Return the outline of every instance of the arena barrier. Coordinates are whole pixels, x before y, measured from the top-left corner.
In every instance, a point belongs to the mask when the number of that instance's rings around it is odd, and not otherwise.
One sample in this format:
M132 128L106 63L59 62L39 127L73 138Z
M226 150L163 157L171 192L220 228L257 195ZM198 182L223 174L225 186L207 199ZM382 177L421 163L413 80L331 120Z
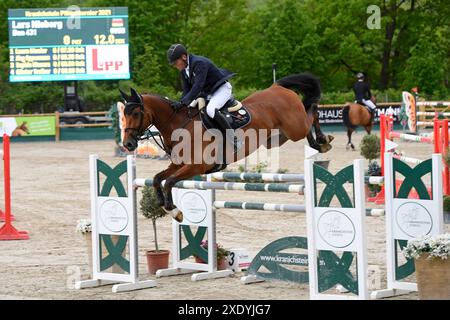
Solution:
M13 217L11 213L11 200L10 177L10 137L4 133L3 138L3 149L2 156L3 154L4 172L4 185L5 207L5 212L0 211L0 218L5 221L4 225L0 229L0 240L29 240L29 235L27 231L18 231L12 224Z

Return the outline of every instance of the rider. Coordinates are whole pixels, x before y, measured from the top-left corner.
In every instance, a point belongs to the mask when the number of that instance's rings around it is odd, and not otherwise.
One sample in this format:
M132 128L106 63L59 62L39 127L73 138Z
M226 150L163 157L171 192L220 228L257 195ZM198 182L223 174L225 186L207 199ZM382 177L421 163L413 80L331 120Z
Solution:
M186 48L181 44L172 44L167 52L168 63L180 71L183 85L183 92L181 101L173 106L176 110L184 105L188 105L200 96L207 96L209 102L206 108L207 115L214 120L226 133L228 138L236 144L236 139L233 129L225 116L219 110L228 100L232 98L232 87L228 80L235 74L223 69L221 69L214 65L212 61L205 57L188 53Z
M373 114L376 108L375 104L370 100L372 96L370 90L369 84L366 82L364 82L364 74L360 72L356 74L358 80L354 83L353 88L355 94L355 98L356 102L360 104L365 105L370 108L369 109Z

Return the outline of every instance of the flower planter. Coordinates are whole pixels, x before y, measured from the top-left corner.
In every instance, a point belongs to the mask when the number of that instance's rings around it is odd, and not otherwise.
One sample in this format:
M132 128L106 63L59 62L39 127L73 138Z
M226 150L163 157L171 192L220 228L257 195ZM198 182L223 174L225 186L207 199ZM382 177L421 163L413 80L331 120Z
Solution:
M423 253L415 262L416 274L418 287L419 299L424 300L450 300L450 259L446 259L434 258L430 260L426 258L430 255L427 253Z
M147 250L146 253L148 272L151 274L156 274L156 271L160 269L167 269L169 265L169 257L170 251L168 250L158 250L160 251L152 250Z
M227 259L225 258L223 258L217 261L217 270L226 270L227 268ZM194 256L196 264L197 263L201 263L205 264L206 262L200 258Z

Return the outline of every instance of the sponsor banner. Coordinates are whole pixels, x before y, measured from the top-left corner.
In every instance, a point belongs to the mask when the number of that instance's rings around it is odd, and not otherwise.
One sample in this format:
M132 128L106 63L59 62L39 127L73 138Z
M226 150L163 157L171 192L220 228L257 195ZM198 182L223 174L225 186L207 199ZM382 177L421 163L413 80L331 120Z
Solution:
M416 105L414 96L408 92L404 91L403 93L402 91L402 100L403 100L402 104L404 105L406 114L408 118L408 125L409 129L412 133L417 131L416 110Z
M128 49L128 45L112 45L108 46L87 46L86 50L87 56L87 74L123 74L128 72L129 68Z
M37 116L35 117L10 117L0 118L0 133L3 134L5 133L10 136L44 136L55 135L56 131L55 116Z
M334 124L343 124L342 111L344 104L340 107L328 107L325 105L321 105L318 110L319 114L319 121L321 125ZM400 123L399 118L400 113L401 105L400 103L393 103L391 104L377 105L377 108L375 118L375 123L379 123L379 118L381 114L393 114L394 119L394 123Z

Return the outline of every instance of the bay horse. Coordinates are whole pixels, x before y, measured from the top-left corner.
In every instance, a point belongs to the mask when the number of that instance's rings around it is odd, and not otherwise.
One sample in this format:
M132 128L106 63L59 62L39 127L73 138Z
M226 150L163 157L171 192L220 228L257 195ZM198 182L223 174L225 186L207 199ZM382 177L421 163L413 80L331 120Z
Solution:
M12 132L11 136L23 136L29 134L29 130L26 124L27 124L27 122L23 122L23 123L15 128Z
M368 134L370 134L373 126L374 117L374 113L370 112L367 107L355 102L356 103L351 103L347 102L343 109L343 123L347 130L348 142L346 148L346 150L352 149L353 152L356 149L351 141L351 136L352 134L358 126L363 126ZM376 105L376 97L372 94L371 101Z
M121 95L125 102L124 118L126 124L123 145L129 151L133 151L137 148L139 139L150 126L156 127L159 131L163 148L170 156L171 162L167 168L154 176L153 181L158 203L180 223L183 219L183 214L173 203L171 191L173 186L179 181L191 178L195 176L221 170L214 161L204 156L214 143L223 145L223 141L215 138L211 140L210 130L205 130L202 126L199 113L191 115L193 108L186 106L176 110L172 107L173 101L157 95L149 94L140 95L131 87L131 97L119 89ZM298 141L306 137L312 147L323 153L331 149L332 136L326 136L321 132L317 112L320 89L319 81L311 74L303 73L282 78L268 88L252 94L241 102L251 116L251 122L241 129L244 133L255 131L278 129L279 146L289 140ZM275 136L263 138L256 134L256 143L245 143L240 152L234 153L233 148L226 148L227 152L232 152L231 160L225 164L234 162L246 157L254 151L261 145L271 148ZM189 137L180 141L174 139L173 135L177 129L187 130ZM314 122L316 137L314 140L311 130ZM303 96L303 102L294 90L301 92ZM175 154L175 150L182 150L179 156ZM214 153L213 157L224 159ZM164 189L160 184L165 180Z

